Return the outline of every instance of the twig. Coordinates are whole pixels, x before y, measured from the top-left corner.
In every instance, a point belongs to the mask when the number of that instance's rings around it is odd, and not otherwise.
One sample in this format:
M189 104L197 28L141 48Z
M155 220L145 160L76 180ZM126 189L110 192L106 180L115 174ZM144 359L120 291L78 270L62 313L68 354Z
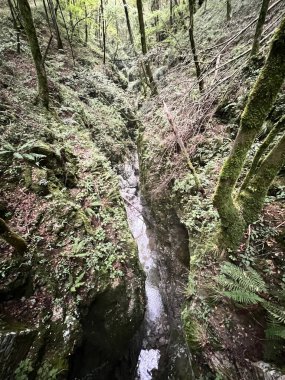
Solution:
M48 52L49 49L53 38L53 34L52 33L49 39L47 47L43 56L42 62L45 63L45 62Z
M179 135L178 131L174 123L173 117L170 112L165 102L163 100L164 107L164 111L167 117L169 123L171 127L172 128L176 138L181 150L185 157L190 170L192 171L196 185L197 185L198 189L202 188L200 180L193 165L191 161L188 153L183 141Z

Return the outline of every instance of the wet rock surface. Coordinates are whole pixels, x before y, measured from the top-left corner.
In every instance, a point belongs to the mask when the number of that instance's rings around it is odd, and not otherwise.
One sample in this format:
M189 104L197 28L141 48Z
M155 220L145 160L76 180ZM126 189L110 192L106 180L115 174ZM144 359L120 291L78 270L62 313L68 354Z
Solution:
M143 331L143 341L138 361L136 377L137 380L160 379L169 379L184 380L193 378L190 361L190 355L184 340L181 323L177 322L180 318L180 299L172 288L175 270L176 257L172 263L172 269L168 268L168 263L161 257L165 253L163 247L157 244L153 221L142 196L139 190L138 167L138 160L135 156L132 161L124 165L121 169L121 192L124 199L130 228L138 246L140 261L146 275L145 292L146 290L147 303Z

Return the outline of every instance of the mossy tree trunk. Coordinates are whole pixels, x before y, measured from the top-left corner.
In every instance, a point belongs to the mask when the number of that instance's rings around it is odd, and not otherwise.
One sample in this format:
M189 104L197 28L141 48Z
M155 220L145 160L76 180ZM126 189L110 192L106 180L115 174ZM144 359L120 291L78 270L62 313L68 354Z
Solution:
M262 34L263 28L265 22L267 11L269 6L270 0L263 0L262 3L259 16L257 23L256 29L251 52L251 56L255 56L258 54L260 43L260 39Z
M136 1L137 5L138 16L141 41L142 52L144 56L145 55L147 54L147 47L146 40L145 27L143 13L143 9L142 0L138 0ZM152 72L150 66L148 62L144 63L144 67L147 77L149 81L149 85L151 89L151 91L153 95L157 94L157 87L155 82L153 78Z
M243 212L243 216L247 224L253 223L257 219L259 214L262 209L266 195L271 184L277 174L285 163L285 134L284 134L263 161L253 177L251 179L245 190L240 193L238 200Z
M49 97L47 77L44 65L43 59L38 40L33 20L30 6L28 0L18 0L18 4L21 16L23 21L23 25L28 39L35 66L37 74L38 86L38 95L40 100L45 107L48 108L49 102Z
M234 196L235 185L240 175L245 162L246 157L272 106L285 78L285 17L280 26L275 33L268 57L264 66L253 88L250 93L247 103L242 115L239 130L233 146L229 156L226 160L220 174L218 185L214 197L214 205L217 209L221 220L221 225L220 244L235 250L241 239L249 217L244 218L243 211ZM257 209L261 209L258 205Z
M250 169L247 174L240 188L240 192L248 187L248 185L250 181L254 175L258 166L259 166L261 158L266 151L274 140L277 135L285 130L285 116L283 116L274 126L257 151L253 159Z
M13 246L18 253L23 254L27 249L27 244L25 240L20 236L17 233L13 232L2 218L0 218L0 237L4 240L9 244Z
M189 34L190 44L193 56L196 71L196 75L198 80L199 88L200 92L203 93L204 89L204 83L202 78L201 77L201 69L196 48L194 36L194 22L195 4L195 0L189 0L189 14L190 18L189 23Z

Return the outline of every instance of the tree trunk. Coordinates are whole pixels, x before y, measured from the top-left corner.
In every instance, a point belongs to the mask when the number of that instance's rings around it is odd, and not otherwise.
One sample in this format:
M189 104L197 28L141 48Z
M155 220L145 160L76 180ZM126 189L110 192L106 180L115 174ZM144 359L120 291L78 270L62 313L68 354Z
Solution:
M263 28L265 22L267 11L269 6L270 0L263 0L262 3L259 16L256 27L255 34L252 47L251 54L250 53L251 57L252 57L257 55L259 51L260 39L262 34Z
M142 0L137 0L137 7L139 23L141 42L142 51L143 55L147 55L147 48L145 30L144 20L143 15L143 11ZM152 71L151 71L149 63L148 62L144 64L146 73L147 76L149 81L149 85L151 89L151 91L153 95L157 94L157 88L153 78Z
M16 17L14 7L11 1L12 0L8 0L8 4L12 18L13 21L13 25L15 30L18 30L18 26Z
M53 34L51 25L50 20L50 19L47 7L46 2L47 1L43 0L43 5L45 13L47 24L48 22L49 29L51 34Z
M16 32L17 44L17 53L20 54L21 52L20 35L20 26L19 26L17 21L17 17L15 13L14 5L12 4L11 0L8 0L8 3L9 7L13 22L13 25Z
M60 33L58 26L55 9L54 8L53 0L48 0L48 3L50 11L52 21L54 29L56 34L57 42L57 48L59 49L63 49L63 45Z
M151 3L151 11L153 12L159 10L159 1L157 0L152 0ZM158 16L157 15L154 19L153 25L156 27L157 27L159 20ZM156 41L159 42L160 36L159 30L158 32L156 29Z
M0 237L4 240L9 244L13 246L18 253L23 254L27 249L27 244L25 240L20 236L17 233L13 232L2 218L0 218Z
M257 220L258 216L261 211L270 186L275 177L285 163L285 133L283 135L268 155L263 161L255 174L249 182L247 187L239 196L239 202L241 206L244 218L247 224L253 223Z
M123 2L124 9L125 13L127 27L130 40L131 43L134 49L135 49L133 36L130 20L128 10L128 6L126 2L126 0L122 0Z
M230 21L232 17L232 5L231 0L227 0L227 21Z
M75 58L72 43L69 32L65 18L63 12L60 2L58 4L60 12L64 25L66 32L67 37L71 52L73 61L73 65L75 66ZM72 18L71 19L72 21Z
M170 0L170 10L169 23L171 27L173 24L173 0Z
M196 71L196 75L198 80L199 88L200 92L203 93L204 89L204 83L202 78L201 77L201 71L200 64L196 50L196 47L194 37L194 17L195 5L194 0L189 0L189 13L190 17L189 26L189 35L190 43L194 61Z
M103 64L107 63L106 62L106 24L104 12L104 5L103 0L101 0L101 4L100 6L101 10L102 22L102 30L103 48Z
M257 134L260 130L264 121L268 114L284 81L285 75L285 17L280 26L275 33L268 57L264 66L249 96L246 106L242 115L238 134L236 138L230 154L225 163L221 171L218 185L214 197L214 205L217 209L221 220L221 244L233 249L236 248L240 241L246 224L238 204L234 201L233 194L236 183L239 177L245 161L248 152L252 145Z
M71 30L73 30L74 23L73 20L73 16L71 10L68 11L69 17L69 22ZM70 2L72 1L68 0L68 6L72 3ZM60 7L60 2L59 5Z
M38 84L38 95L40 100L45 107L48 108L49 102L49 98L47 78L46 73L38 40L36 33L35 27L33 21L31 10L28 0L18 0L18 4L19 8L23 21L24 28L27 35L35 65L37 74Z
M240 192L248 187L248 185L250 181L254 175L258 166L259 166L262 157L275 138L279 133L284 131L285 127L285 116L284 116L276 123L266 138L260 146L255 155L252 162L250 169L245 178L241 186L240 191Z
M87 10L86 3L84 4L85 18L85 46L87 46L88 42L88 28L87 19L88 15Z

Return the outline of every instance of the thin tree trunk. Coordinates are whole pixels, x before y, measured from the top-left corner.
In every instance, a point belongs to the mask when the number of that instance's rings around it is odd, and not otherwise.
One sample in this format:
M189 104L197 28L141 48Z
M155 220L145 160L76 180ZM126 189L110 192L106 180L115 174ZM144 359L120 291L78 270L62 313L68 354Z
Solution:
M49 39L47 47L43 55L43 63L45 63L49 49L50 48L53 37L53 35L51 35Z
M18 26L15 13L14 7L11 1L12 0L8 0L8 3L9 7L13 22L14 29L17 30L18 30Z
M84 4L85 18L85 46L87 46L88 42L88 31L87 16L88 18L86 3Z
M107 63L106 62L106 21L107 20L103 19L103 64Z
M102 33L103 51L103 64L107 63L106 62L106 24L104 12L104 4L103 0L101 0L100 6L101 10L102 22Z
M170 10L169 23L171 27L173 24L173 0L170 0Z
M59 4L59 8L60 12L64 25L66 31L67 37L71 52L73 61L73 65L75 66L75 59L72 43L69 33L67 25L63 12L62 8L60 4L60 2L57 4Z
M214 205L217 209L220 216L222 229L220 237L221 244L234 249L239 243L243 233L246 223L240 210L234 199L233 194L235 186L245 162L247 154L250 149L268 114L284 81L285 75L285 17L281 23L274 36L267 60L254 86L251 91L245 108L241 118L240 127L229 157L227 158L221 171L218 185L214 197Z
M21 49L20 34L20 30L18 30L16 31L17 43L17 53L19 54L21 53Z
M69 20L69 22L71 30L73 30L73 24L74 26L73 19L73 18L71 10L68 10ZM71 2L71 0L68 0L68 6L70 6ZM59 2L59 4L59 9L61 6Z
M20 35L20 28L17 21L17 16L16 16L14 7L11 1L12 0L8 0L8 3L9 7L13 22L13 25L16 32L17 44L17 53L20 54L21 52Z
M250 53L251 57L252 57L257 55L259 51L260 41L267 13L270 1L271 0L263 0L262 3L259 16L256 27L255 34L252 47L251 54Z
M128 9L128 4L127 6L126 0L122 0L124 8L126 20L127 27L130 41L134 49L135 49L133 35L130 21Z
M24 29L21 19L18 5L16 1L14 0L12 4L14 12L15 17L17 21L18 26L19 24L19 29Z
M49 9L50 11L51 17L53 24L54 29L56 34L57 42L57 48L61 50L62 48L63 50L63 45L60 33L58 26L55 9L54 8L53 0L48 0Z
M147 48L145 30L143 11L142 0L136 0L137 6L138 15L140 32L141 40L142 53L145 55L147 54ZM145 69L147 77L148 77L149 83L150 88L153 95L157 94L157 87L154 81L152 73L150 66L148 62L146 62L145 65Z
M202 78L201 77L201 71L200 64L197 53L196 48L194 37L194 7L194 0L189 0L189 13L190 17L189 26L189 35L190 43L194 61L196 71L196 75L198 80L199 88L200 92L203 93L204 89L204 83Z
M151 3L151 12L153 12L159 10L159 1L157 0L152 0ZM158 16L155 16L153 25L156 27L158 24L159 20ZM156 41L158 42L160 37L159 34L159 33L156 29Z
M9 228L9 227L6 223L1 217L0 220L0 237L4 240L9 244L13 246L18 253L23 254L27 249L27 244L25 240L20 236Z
M47 78L46 73L38 40L33 20L30 6L28 0L18 0L18 4L19 8L22 18L25 31L27 35L35 65L37 74L38 84L38 95L40 100L46 108L48 108L49 102L49 96Z
M230 21L232 17L232 5L231 0L227 0L227 21Z
M46 18L49 28L51 34L53 34L51 25L50 21L50 17L49 16L47 7L46 2L46 0L43 0L43 4Z

